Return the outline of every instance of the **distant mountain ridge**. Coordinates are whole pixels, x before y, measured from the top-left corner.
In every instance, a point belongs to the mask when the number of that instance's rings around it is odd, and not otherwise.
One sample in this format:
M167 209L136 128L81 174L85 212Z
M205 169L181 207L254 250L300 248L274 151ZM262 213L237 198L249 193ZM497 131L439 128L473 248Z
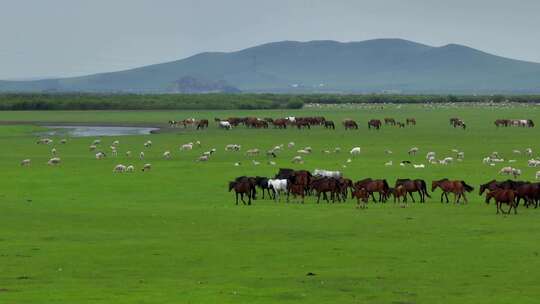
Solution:
M122 71L77 77L26 81L0 81L0 92L113 92L158 93L190 92L195 93L218 92L275 92L300 93L321 92L364 93L381 92L424 93L540 93L540 64L510 59L493 55L461 45L451 44L440 47L434 47L402 39L378 39L358 42L314 41L307 42L285 41L265 44L234 52L212 52L202 53L180 60Z

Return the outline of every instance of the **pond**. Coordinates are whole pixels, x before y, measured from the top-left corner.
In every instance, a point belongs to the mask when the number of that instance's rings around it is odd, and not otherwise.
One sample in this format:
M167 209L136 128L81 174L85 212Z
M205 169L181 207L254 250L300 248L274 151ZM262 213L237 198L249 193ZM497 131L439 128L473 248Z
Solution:
M159 128L139 127L94 126L45 126L51 130L39 134L53 136L66 135L74 137L84 137L107 136L139 135L145 135L153 133L155 131L159 130Z

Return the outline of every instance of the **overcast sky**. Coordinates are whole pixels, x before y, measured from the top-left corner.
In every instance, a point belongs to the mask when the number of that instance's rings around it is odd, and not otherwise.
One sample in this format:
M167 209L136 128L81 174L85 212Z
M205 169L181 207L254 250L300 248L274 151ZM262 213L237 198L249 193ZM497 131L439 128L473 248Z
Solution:
M450 1L428 0L270 0L18 0L0 0L0 79L13 79L50 76L71 76L124 69L179 59L204 51L232 51L264 43L285 40L323 40L356 41L377 38L402 38L436 46L452 43L463 44L495 54L524 60L540 62L540 41L538 31L540 27L540 0L454 0Z

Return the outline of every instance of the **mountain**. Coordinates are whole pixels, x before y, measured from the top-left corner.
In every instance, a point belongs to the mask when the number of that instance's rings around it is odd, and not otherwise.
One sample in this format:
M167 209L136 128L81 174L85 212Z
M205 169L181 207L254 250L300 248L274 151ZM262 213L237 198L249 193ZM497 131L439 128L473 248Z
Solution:
M95 92L133 92L138 93L197 92L235 92L239 90L246 92L354 92L358 93L377 92L430 93L540 93L540 64L510 59L493 55L461 45L451 44L440 47L435 47L399 39L377 39L368 41L344 43L332 41L316 41L304 42L286 41L266 44L231 53L215 52L203 53L181 60L122 71L78 77L27 81L0 81L0 91L43 92L67 92L72 91Z

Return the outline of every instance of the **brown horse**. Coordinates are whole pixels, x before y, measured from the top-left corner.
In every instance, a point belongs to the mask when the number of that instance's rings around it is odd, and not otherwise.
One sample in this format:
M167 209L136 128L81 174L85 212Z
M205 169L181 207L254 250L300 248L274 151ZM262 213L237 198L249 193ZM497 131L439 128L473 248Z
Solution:
M382 124L381 120L377 119L371 119L368 123L368 129L375 128L377 130L379 130L381 128Z
M377 192L379 193L379 198L378 202L386 202L386 192L388 194L389 186L386 180L382 179L374 180L370 178L366 178L355 183L354 187L356 190L364 188L369 193L372 198L373 202L377 202L375 199L374 193Z
M406 188L402 185L401 185L394 188L389 188L389 195L390 193L393 197L393 202L396 203L396 199L399 204L400 202L400 198L402 198L403 202L406 203L407 201L407 192Z
M446 202L449 203L448 197L447 195L449 192L454 193L454 203L459 203L460 198L463 197L465 203L469 203L465 195L465 192L470 192L474 190L474 188L468 185L462 180L454 180L452 181L445 178L437 181L432 181L432 193L438 186L443 191L441 195L441 204L443 201L443 196L446 197Z
M271 123L273 124L275 128L280 128L286 129L287 127L288 121L287 119L279 118L281 119L276 119Z
M396 122L394 118L384 118L384 121L385 125L396 125Z
M317 196L317 203L319 203L321 194L324 194L323 197L329 204L328 196L327 198L327 193L330 193L333 204L334 202L339 190L339 188L337 180L333 178L320 178L312 181L311 182L309 187L315 191Z
M197 126L196 128L197 130L201 129L208 128L209 122L207 119L202 119L197 122Z
M396 181L395 188L398 188L399 186L403 186L411 198L413 202L415 202L414 195L413 197L413 192L418 192L418 193L420 197L420 202L425 202L425 197L431 198L427 191L427 186L424 180L420 179L410 180L412 179L397 179Z
M496 127L502 127L500 126L508 127L510 124L510 120L506 119L497 119L496 121L495 119L494 125L495 123Z
M236 200L236 205L238 205L238 200L239 194L244 205L246 205L246 203L244 199L244 194L246 194L248 198L248 205L252 205L251 204L252 195L254 191L254 186L250 181L246 180L242 180L240 181L233 181L229 182L229 192L233 190L234 188L235 192Z
M406 120L406 124L408 125L410 124L414 126L416 125L416 119L414 118L407 118Z
M296 199L298 195L299 196L301 197L301 203L304 204L305 192L304 186L300 184L290 184L288 183L287 202L289 202L289 195L292 194L293 194L293 199L297 200Z
M515 200L516 193L512 190L504 190L501 189L497 190L491 191L486 194L486 202L488 205L491 198L495 199L497 211L498 215L500 210L503 213L509 214L512 208L514 209L514 214L517 214L517 204ZM504 212L502 208L503 203L510 206L508 212Z
M324 127L327 129L335 129L335 125L333 121L324 121Z
M357 189L352 192L352 197L357 199L357 208L366 209L368 204L369 198L369 192L364 188L360 188L362 189Z
M352 129L358 129L358 125L357 124L354 120L348 119L343 121L343 124L345 128L345 130Z

